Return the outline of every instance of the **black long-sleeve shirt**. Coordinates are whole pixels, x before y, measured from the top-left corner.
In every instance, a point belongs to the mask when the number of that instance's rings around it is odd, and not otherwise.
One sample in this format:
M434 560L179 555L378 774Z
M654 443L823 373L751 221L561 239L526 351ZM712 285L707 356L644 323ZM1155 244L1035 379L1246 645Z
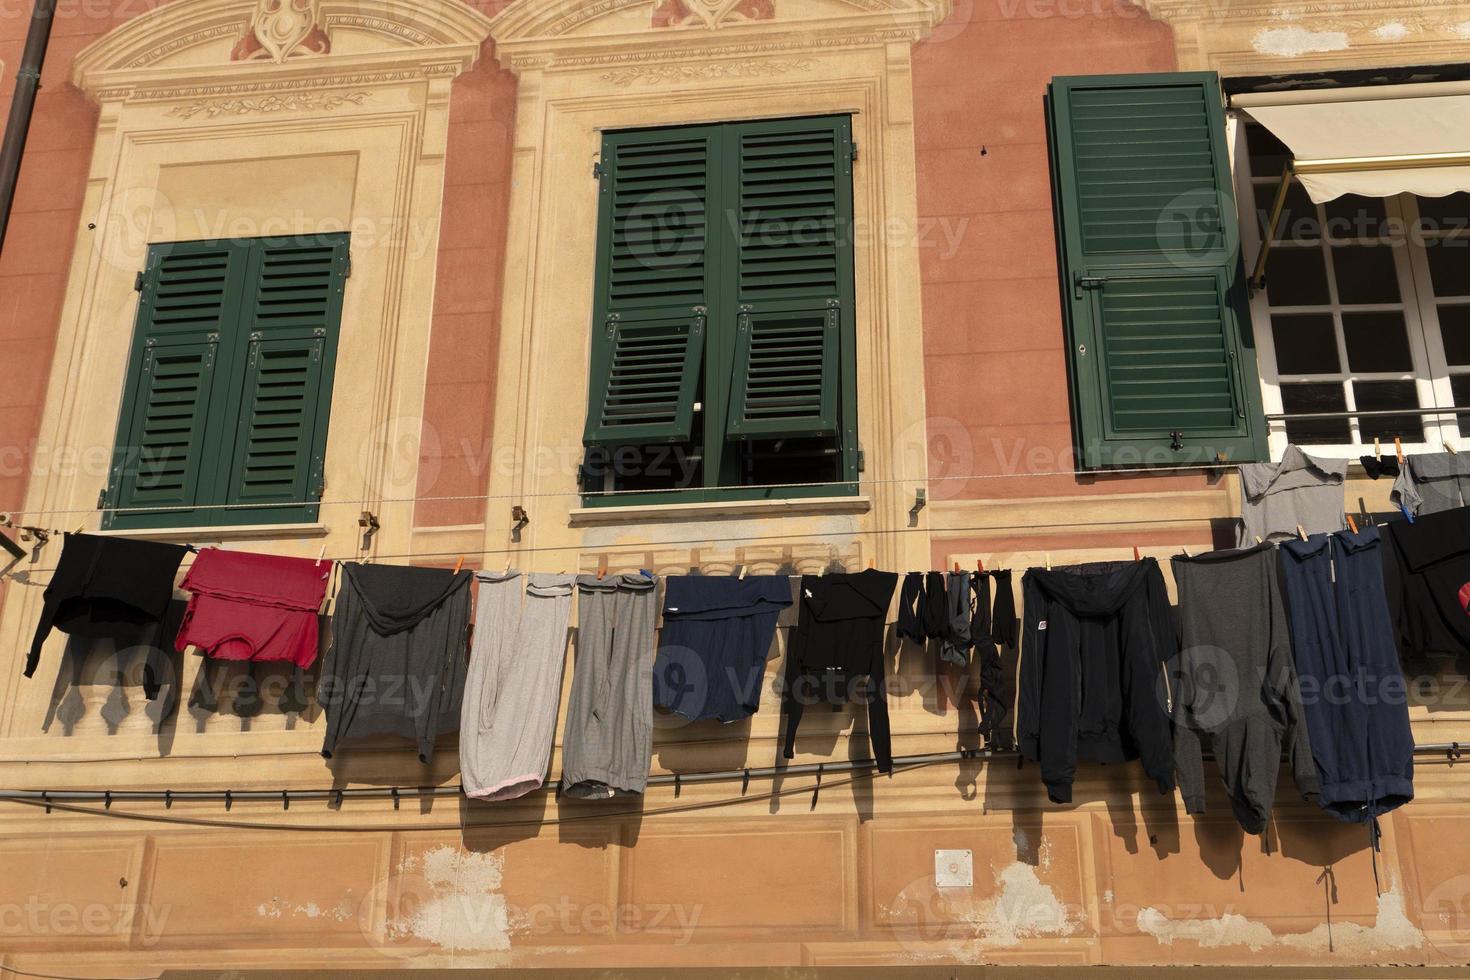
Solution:
M858 573L802 577L798 625L793 644L787 655L783 707L787 722L784 744L784 758L793 758L796 733L807 703L841 704L862 699L867 705L870 742L880 772L892 772L891 738L886 698L884 635L887 615L898 580L897 574L870 570Z

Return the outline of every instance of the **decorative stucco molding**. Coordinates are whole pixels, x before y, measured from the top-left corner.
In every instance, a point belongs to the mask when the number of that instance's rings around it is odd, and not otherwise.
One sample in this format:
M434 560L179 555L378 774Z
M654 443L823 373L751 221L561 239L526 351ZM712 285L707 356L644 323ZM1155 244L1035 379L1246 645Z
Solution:
M1219 0L1136 0L1141 9L1174 27L1180 66L1187 69L1215 69L1226 75L1260 75L1463 62L1470 47L1470 4L1462 0L1252 0L1242 3Z
M320 83L323 79L357 73L414 70L424 77L462 72L473 65L490 28L490 20L461 0L208 0L176 0L134 18L84 49L73 62L72 82L99 101L155 96L159 90L189 87L191 94L239 93L242 86L258 85L262 91L286 78ZM337 34L349 31L360 36L348 55L332 45Z
M825 3L735 0L678 0L674 7L666 0L517 0L494 19L491 28L501 63L516 71L657 63L659 70L634 76L651 78L680 62L705 63L825 49L858 48L887 43L913 43L925 37L952 10L952 0L829 0ZM624 73L610 73L614 82L624 84Z

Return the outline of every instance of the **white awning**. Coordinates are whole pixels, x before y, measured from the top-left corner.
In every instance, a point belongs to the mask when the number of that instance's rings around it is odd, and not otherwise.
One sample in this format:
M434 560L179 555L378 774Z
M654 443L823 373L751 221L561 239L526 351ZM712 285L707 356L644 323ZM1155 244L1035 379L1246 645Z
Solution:
M1295 170L1312 199L1319 204L1349 194L1381 198L1407 192L1431 198L1470 190L1470 83L1451 82L1249 94L1233 96L1231 106L1242 109L1281 140L1295 157Z

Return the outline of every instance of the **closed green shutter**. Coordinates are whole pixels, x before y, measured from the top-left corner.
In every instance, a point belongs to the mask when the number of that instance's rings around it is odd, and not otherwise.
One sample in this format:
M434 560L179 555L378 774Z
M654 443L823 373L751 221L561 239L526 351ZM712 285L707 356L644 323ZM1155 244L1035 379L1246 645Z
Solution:
M850 120L829 118L806 121L744 124L736 128L738 200L738 315L734 366L727 431L734 437L824 436L838 432L841 338L852 307L845 288L852 264L848 231L851 225L851 149Z
M317 508L308 502L320 499L331 386L348 258L348 235L327 235L308 239L183 243L152 247L143 281L133 359L126 385L114 468L109 482L105 528L134 528L293 522L315 519Z
M231 245L189 244L151 251L142 286L133 358L107 497L120 508L173 508L151 514L135 512L126 515L126 523L135 526L190 524L201 519L193 510L181 510L209 497L214 491L214 457L210 440L219 435L211 429L224 393L215 382L230 351L221 342L233 327L249 256Z
M243 375L232 421L236 439L229 453L225 503L275 505L255 511L241 507L233 516L276 523L316 519L317 507L282 506L321 499L333 373L331 365L336 347L348 257L347 236L326 236L309 240L262 240L256 243L251 279L255 290L241 320L246 342Z
M1235 462L1264 458L1265 437L1218 78L1213 72L1054 79L1049 94L1053 169L1062 257L1074 423L1083 468L1198 463L1223 459Z
M603 143L596 299L589 406L585 440L589 445L682 442L690 438L704 352L712 274L711 163L718 134L712 127L693 127L674 131L609 134Z

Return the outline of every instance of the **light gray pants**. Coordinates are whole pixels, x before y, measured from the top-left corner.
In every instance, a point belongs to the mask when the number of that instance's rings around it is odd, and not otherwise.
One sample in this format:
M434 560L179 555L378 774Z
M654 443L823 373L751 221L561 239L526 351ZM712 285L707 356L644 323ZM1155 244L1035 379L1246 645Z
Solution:
M520 573L478 572L479 590L473 646L462 709L460 740L461 781L467 796L489 800L513 800L541 787L549 770L564 667L571 607L573 576L533 574L524 580Z
M653 696L652 691L658 580L637 574L607 577L583 576L578 579L579 604L576 663L563 740L563 793L576 798L603 799L623 793L642 793L646 786L652 755Z

